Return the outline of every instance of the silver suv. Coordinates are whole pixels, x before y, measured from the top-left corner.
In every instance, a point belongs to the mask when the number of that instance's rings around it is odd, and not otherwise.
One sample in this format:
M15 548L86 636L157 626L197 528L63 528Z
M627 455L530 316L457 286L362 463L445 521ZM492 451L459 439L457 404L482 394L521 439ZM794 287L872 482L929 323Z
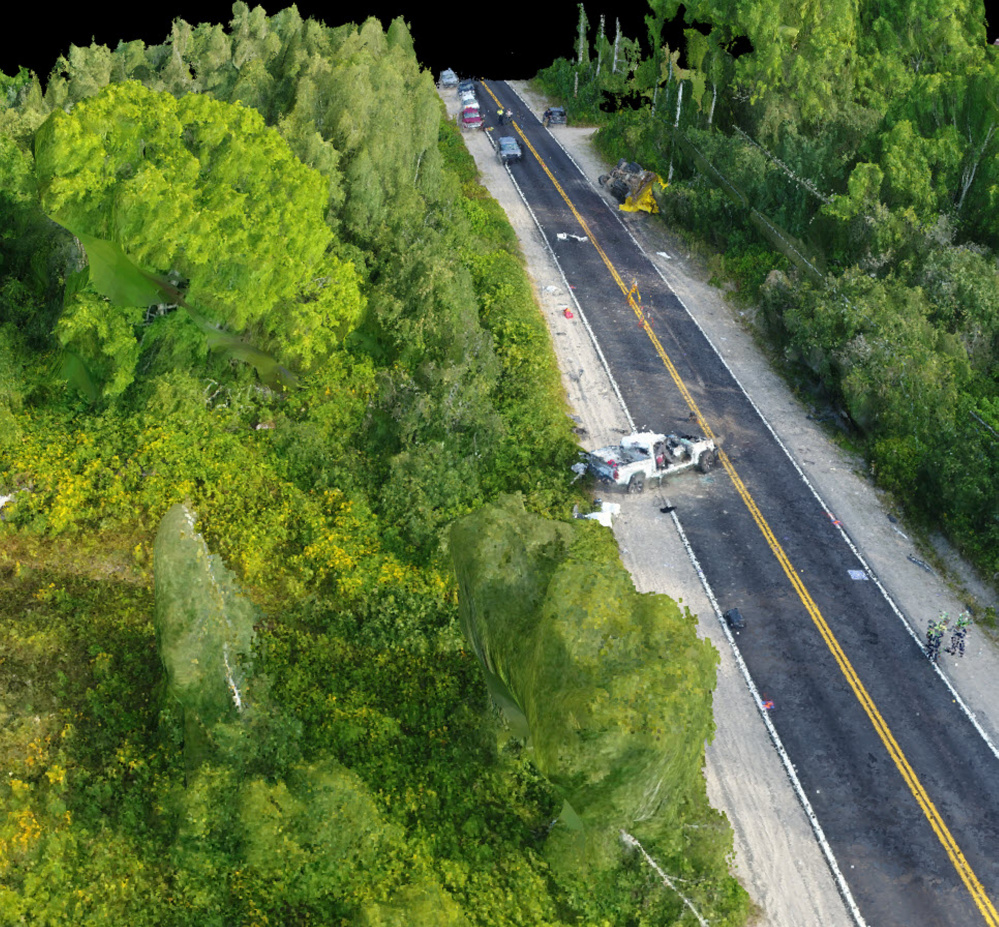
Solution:
M516 139L509 136L498 138L497 147L497 154L498 158L503 164L507 164L520 161L522 158L522 151Z

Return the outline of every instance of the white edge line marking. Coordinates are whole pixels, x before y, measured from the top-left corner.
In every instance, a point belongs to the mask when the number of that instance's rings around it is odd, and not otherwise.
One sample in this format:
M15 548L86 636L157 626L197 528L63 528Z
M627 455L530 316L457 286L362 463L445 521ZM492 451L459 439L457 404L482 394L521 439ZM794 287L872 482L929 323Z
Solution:
M671 515L678 533L715 613L730 644L736 662L785 769L786 774L810 823L842 898L858 927L866 926L819 822L809 802L791 761L769 716L763 708L760 696L731 632L725 623L717 601L674 511ZM613 377L599 345L572 290L569 286L563 270L537 218L507 165L505 165L508 174L523 202L535 223L544 243L558 270L586 328L592 343L610 380L630 428L634 430L633 419ZM626 231L643 255L647 256L625 225ZM672 288L663 276L663 280L672 293ZM691 315L685 304L680 302L686 312ZM713 344L708 341L714 351L719 354ZM768 428L773 432L768 423L763 419ZM741 391L745 391L736 379ZM753 408L760 414L754 403Z
M538 219L511 171L509 165L503 165L506 171L534 222L544 245L560 275L566 291L575 307L579 317L586 329L591 342L597 353L601 364L610 382L627 421L630 432L634 432L636 428L629 410L626 405L618 385L610 369L609 365L580 305L572 288L569 284L564 272Z
M761 696L742 657L734 636L724 619L719 605L683 529L675 511L670 513L679 536L733 652L734 658L770 736L772 743L780 758L788 778L810 823L817 841L836 882L842 898L858 927L866 927L865 923L816 816L790 759L763 703Z
M724 366L798 474L851 551L876 585L889 606L913 640L928 659L928 652L922 640L874 571L797 462L788 448L778 435L767 418L753 400L725 359L678 294L674 290L660 269L645 251L617 213L615 215L637 248L649 261L663 282L701 332L706 341ZM995 757L999 760L999 749L970 708L937 663L933 663L933 669L946 686L953 698Z
M921 638L860 552L841 524L837 524L834 515L763 413L753 400L711 339L657 265L637 240L616 209L601 196L600 198L618 221L639 252L645 256L657 274L696 326L770 433L850 549L875 583L885 600L922 652L928 657L928 653ZM955 702L965 714L994 756L999 760L999 748L980 723L976 716L937 663L933 663L934 670L947 687ZM555 141L586 181L590 181L580 166L551 131L546 130L551 138ZM530 112L535 115L528 104L513 86L506 84Z

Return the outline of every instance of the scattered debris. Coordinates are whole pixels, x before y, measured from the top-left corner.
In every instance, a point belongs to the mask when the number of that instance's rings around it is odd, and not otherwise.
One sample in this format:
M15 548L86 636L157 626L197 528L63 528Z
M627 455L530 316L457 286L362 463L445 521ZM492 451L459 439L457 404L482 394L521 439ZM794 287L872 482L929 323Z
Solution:
M671 257L668 253L661 251L657 251L656 254L666 259L671 259Z
M613 517L619 514L621 507L619 503L608 502L600 500L596 500L600 505L599 511L587 514L580 514L574 509L574 517L594 520L606 527L611 528Z
M565 318L570 319L574 317L572 312L570 308L566 307L563 312Z
M894 525L892 525L892 529L904 539L909 540L907 535Z
M578 242L588 242L588 236L581 236L573 234L563 233L557 233L557 240L566 240L570 238L574 239Z
M848 573L851 579L855 581L869 580L869 576L865 570L849 569Z
M0 494L0 521L6 521L7 517L3 512L4 507L9 503L13 504L16 500L16 496L20 493L30 492L28 489L22 489L18 490L15 490L9 494Z
M741 631L747 626L744 618L738 608L733 608L724 612L723 616L728 625L735 631Z
M933 572L932 568L926 563L922 560L918 559L911 555L907 555L907 559L923 569L929 573Z
M674 512L676 507L671 505L667 505L660 508L660 512L666 514Z

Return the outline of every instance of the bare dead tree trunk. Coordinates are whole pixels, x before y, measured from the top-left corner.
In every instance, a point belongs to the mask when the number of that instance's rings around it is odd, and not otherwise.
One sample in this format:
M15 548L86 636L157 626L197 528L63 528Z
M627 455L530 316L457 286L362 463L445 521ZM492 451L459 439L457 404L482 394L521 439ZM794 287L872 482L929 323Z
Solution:
M708 922L698 911L693 904L678 888L673 879L669 877L648 853L638 840L630 834L622 830L621 835L622 842L626 848L639 851L646 862L659 876L664 886L675 892L687 908L691 911L701 927L709 927Z
M960 213L966 196L974 180L978 167L991 140L995 132L996 126L994 122L990 127L982 144L979 148L972 163L966 166L962 173L962 189L956 205L956 212Z
M599 28L597 43L598 59L596 73L599 77L602 61L602 48L605 36L605 15L601 13Z
M683 95L683 81L679 82L678 98L674 126L674 130L678 129L679 122L681 111ZM671 155L667 181L668 184L672 181L673 171L674 169L672 151L671 150Z
M616 34L614 46L612 66L612 74L616 74L619 49L620 37L621 34L619 18L616 18Z

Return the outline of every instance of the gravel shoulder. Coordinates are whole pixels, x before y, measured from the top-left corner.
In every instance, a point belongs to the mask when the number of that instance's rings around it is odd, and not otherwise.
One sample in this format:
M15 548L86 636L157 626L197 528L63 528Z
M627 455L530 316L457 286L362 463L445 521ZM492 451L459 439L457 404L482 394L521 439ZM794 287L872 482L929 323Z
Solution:
M720 655L715 703L716 736L706 751L707 788L713 804L726 813L736 835L732 868L759 907L755 927L841 927L854 923L769 735L762 713L739 671L734 652L684 546L674 518L659 511L668 501L660 488L638 497L613 496L622 506L613 529L637 590L666 593L697 614L699 633L712 641ZM837 519L921 640L928 622L944 611L955 616L968 601L996 605L995 596L942 546L950 577L913 562L928 559L910 539L904 525L889 519L885 501L866 477L864 464L835 445L777 375L754 342L742 318L663 223L642 215L624 217L629 229L680 298ZM540 308L549 327L570 406L583 432L580 441L589 448L609 444L628 431L626 419L560 272L506 169L497 162L487 132L466 132L466 143L477 163L481 181L504 209L517 233ZM989 637L975 628L964 660L942 656L940 668L993 743L999 743L999 653ZM557 126L552 133L596 186L596 177L608 169L590 145L593 129ZM531 110L539 114L548 105L523 82L510 82ZM442 94L452 116L457 108L453 92Z

